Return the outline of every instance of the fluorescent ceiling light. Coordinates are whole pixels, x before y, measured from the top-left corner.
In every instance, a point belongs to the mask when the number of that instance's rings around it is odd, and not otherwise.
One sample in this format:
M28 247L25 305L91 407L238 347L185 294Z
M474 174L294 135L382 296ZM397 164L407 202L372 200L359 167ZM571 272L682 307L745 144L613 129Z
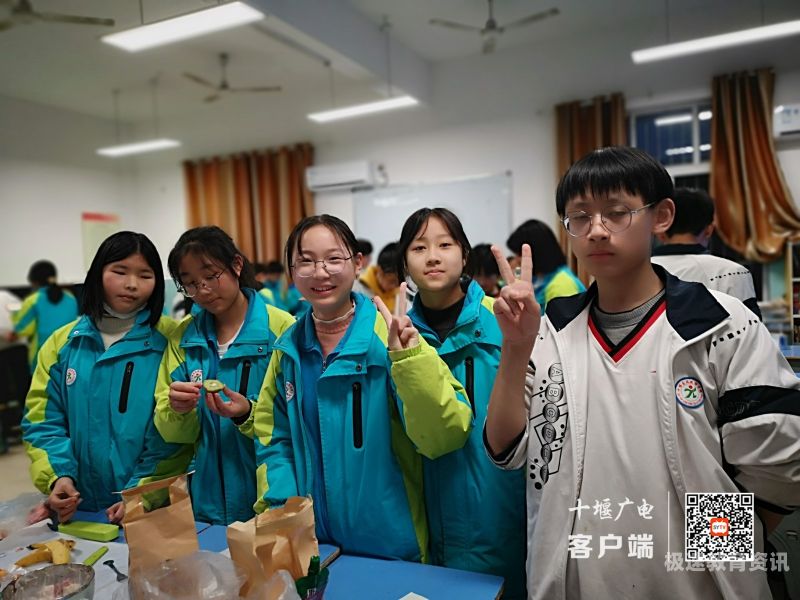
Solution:
M665 150L665 154L668 156L672 156L685 154L689 154L693 153L694 149L692 146L687 146L683 147L679 147L671 148Z
M702 144L699 146L699 150L702 152L709 151L711 150L711 144L709 143L705 143L707 144Z
M724 48L752 43L794 35L800 33L800 20L785 22L706 37L634 51L631 54L633 62L639 64L714 50Z
M108 157L119 157L129 155L157 151L177 147L181 145L179 141L171 139L161 138L133 143L113 146L97 149L97 154Z
M314 113L307 115L310 120L321 123L375 113L417 105L418 101L414 98L410 96L402 96L380 101L351 106L332 110Z
M171 18L147 24L127 30L102 36L102 41L131 52L135 52L235 27L263 19L265 15L241 2L235 2L219 5Z
M674 124L687 123L692 121L692 115L688 113L684 114L681 114L658 118L654 120L657 127L672 125Z
M783 105L779 105L774 108L774 114L778 114L782 112L784 110L784 106Z
M698 117L699 120L702 121L710 120L713 116L712 111L708 110L703 111L699 112Z

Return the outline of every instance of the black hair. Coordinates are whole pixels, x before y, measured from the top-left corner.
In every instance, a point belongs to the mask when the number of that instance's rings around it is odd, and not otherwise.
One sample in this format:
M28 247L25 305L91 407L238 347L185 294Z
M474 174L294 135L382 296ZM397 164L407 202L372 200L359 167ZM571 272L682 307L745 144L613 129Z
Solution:
M453 212L446 208L438 207L436 208L421 208L408 217L403 227L398 245L397 272L402 280L407 274L406 254L411 244L426 227L430 218L435 217L441 221L451 236L462 250L462 257L466 262L461 274L470 277L474 274L474 263L472 255L472 248L459 219Z
M284 268L282 264L278 261L274 260L266 263L260 262L253 263L254 271L257 274L283 274Z
M46 260L40 260L32 264L28 273L28 280L31 285L41 288L46 288L47 297L50 302L54 304L59 303L64 294L63 289L56 283L57 277L57 273L55 265L51 262Z
M709 225L714 221L714 204L712 199L704 190L692 188L676 188L672 197L675 207L675 215L671 227L666 231L667 236L686 233L697 236Z
M357 244L356 247L358 252L365 256L373 254L373 247L372 243L368 240L363 238L359 238L356 240Z
M398 270L398 260L399 256L398 251L399 246L397 242L391 242L385 246L379 253L376 263L385 274L394 274L398 276L398 278L402 278L401 274Z
M242 268L238 278L239 288L246 288L259 289L259 285L255 278L253 266L246 256L238 249L233 240L224 230L217 226L201 226L189 230L182 234L171 251L168 258L168 267L171 275L176 284L181 284L180 273L180 262L187 254L204 255L216 262L236 276L233 265L237 255L242 257Z
M596 198L605 196L613 192L624 191L631 195L641 195L646 205L657 202L673 196L673 182L665 168L654 158L642 150L625 146L612 146L594 150L581 158L570 167L561 179L556 192L556 208L559 215L564 216L567 202L576 197L589 194Z
M555 235L548 225L539 220L531 219L520 225L509 237L506 242L507 247L516 255L522 255L522 244L527 244L532 248L533 266L534 274L547 274L551 273L566 263L565 256Z
M492 252L490 244L479 244L472 247L472 254L475 267L475 274L479 275L490 276L494 275L499 276L500 274L499 268Z
M358 242L349 226L343 220L331 215L324 214L306 217L295 226L288 237L284 250L285 263L290 271L293 265L292 253L303 254L303 249L301 243L303 234L308 230L319 225L323 226L330 230L333 235L341 241L353 259L360 251Z
M154 274L155 285L146 305L149 311L149 325L154 327L161 317L164 305L165 287L164 272L159 254L155 246L149 238L143 234L129 231L123 231L111 235L102 242L95 255L85 278L81 303L81 312L89 317L96 325L104 312L103 305L104 301L103 270L106 265L123 260L134 254L141 254Z

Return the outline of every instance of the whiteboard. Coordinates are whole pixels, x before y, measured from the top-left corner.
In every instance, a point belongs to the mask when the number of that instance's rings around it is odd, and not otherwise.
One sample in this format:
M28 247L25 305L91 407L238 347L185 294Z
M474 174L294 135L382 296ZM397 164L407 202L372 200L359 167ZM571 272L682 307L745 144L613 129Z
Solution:
M392 185L381 188L362 190L353 192L354 220L354 231L357 238L365 238L373 244L373 261L377 259L377 255L387 243L398 241L405 221L412 213L421 208L445 207L454 212L459 218L472 247L484 243L495 244L505 249L505 242L511 232L512 216L512 175L510 171L506 173L473 177L443 182L407 185Z

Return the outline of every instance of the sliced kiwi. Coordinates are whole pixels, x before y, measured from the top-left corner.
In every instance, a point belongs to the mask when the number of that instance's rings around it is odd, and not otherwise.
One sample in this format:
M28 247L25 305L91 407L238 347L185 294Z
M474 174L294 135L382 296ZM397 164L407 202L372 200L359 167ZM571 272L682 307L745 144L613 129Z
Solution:
M215 379L208 379L203 382L203 386L208 392L215 393L222 391L225 385L220 381Z

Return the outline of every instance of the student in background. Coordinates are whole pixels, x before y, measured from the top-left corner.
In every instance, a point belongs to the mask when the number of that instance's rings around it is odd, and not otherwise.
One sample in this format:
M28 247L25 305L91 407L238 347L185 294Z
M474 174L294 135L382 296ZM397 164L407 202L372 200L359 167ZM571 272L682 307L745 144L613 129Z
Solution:
M714 203L708 194L701 189L676 188L673 199L675 206L675 218L669 229L656 237L661 244L653 250L652 262L660 265L681 279L703 283L708 288L726 293L739 299L761 319L761 314L757 302L752 276L747 268L731 260L709 254L707 248L714 229Z
M362 256L362 269L367 269L371 264L372 260L373 247L372 243L368 240L363 238L357 238L357 250Z
M366 268L357 281L354 287L354 291L359 292L370 298L378 295L390 311L394 312L401 279L397 270L398 258L398 244L393 242L386 245L378 255L377 263Z
M28 274L28 280L34 291L25 298L20 309L12 314L15 335L28 338L30 366L32 373L35 367L37 354L41 346L54 331L78 317L77 301L73 295L58 285L55 265L49 261L41 260L32 265Z
M194 445L195 451L194 470L190 485L196 519L220 525L249 520L253 515L252 506L256 499L255 472L256 467L253 440L241 434L232 419L231 409L237 401L248 408L257 398L276 339L294 320L289 314L265 303L262 297L253 289L257 286L251 264L222 229L212 226L191 229L182 235L170 253L168 263L171 276L180 286L180 292L192 299L199 309L179 324L171 338L160 369L156 391L155 425L168 442ZM208 379L217 379L225 385L221 393L206 393L202 383Z
M463 446L471 426L472 414L463 389L429 345L421 339L405 313L402 299L396 310L402 316L392 316L378 296L373 301L352 291L361 263L356 240L348 226L335 216L323 215L305 218L294 228L286 243L286 260L298 287L312 308L279 339L251 421L241 427L255 430L258 461L258 512L283 504L288 496L313 495L317 537L340 547L345 552L412 561L428 560L428 533L422 489L422 457L435 458Z
M586 290L582 283L567 266L564 254L552 230L544 223L535 219L531 219L519 226L509 237L506 244L516 257L520 257L522 244L527 244L536 250L534 258L534 275L533 284L537 302L544 311L548 302L553 298L574 295Z
M285 310L285 306L283 302L282 295L281 277L283 273L283 267L279 261L271 261L268 263L253 263L255 278L260 285L259 293L264 297L266 303Z
M80 318L57 330L42 346L30 390L27 396L22 424L24 444L31 460L31 475L36 488L49 496L48 503L62 521L70 520L77 507L89 511L105 510L110 521L119 522L125 510L117 492L148 481L184 472L191 456L191 448L165 443L153 425L154 387L167 337L176 323L162 314L164 299L164 280L160 257L153 243L143 234L125 231L111 235L101 244L88 271L84 284Z
M478 283L486 295L490 297L496 297L500 292L499 270L497 264L491 251L490 245L486 244L480 244L473 247L471 253L475 271L473 279Z
M493 306L504 340L485 427L485 445L498 465L509 470L525 466L528 504L528 589L530 598L771 598L765 571L689 567L690 557L683 543L688 493L754 493L756 511L770 528L781 518L774 511L788 512L800 506L800 383L764 326L739 300L696 283L681 281L650 261L651 237L668 231L674 213L672 180L662 165L639 149L612 146L593 151L572 165L563 177L556 192L556 208L573 240L573 250L596 280L585 294L552 300L543 319L530 282L534 264L529 246L523 245L521 275L517 279L498 249L494 249L503 275L509 282ZM731 520L730 526L753 530L756 552L762 550L763 528L758 518L754 524ZM631 541L648 540L653 560L628 557ZM697 538L698 544L707 547L708 538Z
M484 423L492 384L497 374L502 337L492 310L493 299L487 297L478 282L469 279L473 266L470 244L456 215L444 208L423 208L410 215L403 228L398 251L398 269L410 276L418 290L409 316L414 326L445 362L453 375L464 385L476 423ZM498 575L505 578L504 599L525 599L525 474L520 470L506 472L495 468L484 450L481 427L475 427L464 447L434 460L424 459L424 489L430 529L432 562L437 565Z

